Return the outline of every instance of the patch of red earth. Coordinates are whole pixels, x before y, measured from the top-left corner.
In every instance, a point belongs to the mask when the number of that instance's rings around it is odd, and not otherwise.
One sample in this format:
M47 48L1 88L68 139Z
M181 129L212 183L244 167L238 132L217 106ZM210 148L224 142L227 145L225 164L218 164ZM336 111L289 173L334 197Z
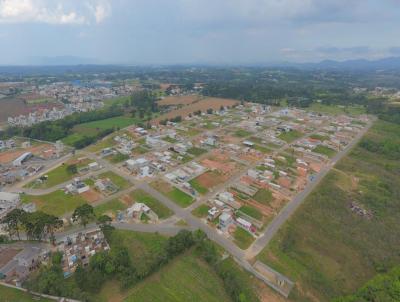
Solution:
M92 189L91 189L87 191L81 194L80 194L88 203L92 203L97 201L101 199L104 196L98 192Z

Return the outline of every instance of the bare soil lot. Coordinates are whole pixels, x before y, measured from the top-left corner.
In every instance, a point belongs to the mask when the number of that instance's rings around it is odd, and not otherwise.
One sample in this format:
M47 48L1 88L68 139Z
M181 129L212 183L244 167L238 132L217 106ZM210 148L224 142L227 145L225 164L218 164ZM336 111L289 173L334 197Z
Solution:
M159 123L161 120L170 119L180 116L183 118L187 117L189 114L193 114L196 111L200 110L204 112L208 109L219 110L221 106L228 107L232 106L239 103L239 101L231 99L213 98L206 98L199 101L175 110L173 110L158 117L152 120L152 123L155 124Z
M179 105L189 105L198 101L201 99L200 96L196 95L189 95L187 96L170 96L158 101L158 105L162 106Z

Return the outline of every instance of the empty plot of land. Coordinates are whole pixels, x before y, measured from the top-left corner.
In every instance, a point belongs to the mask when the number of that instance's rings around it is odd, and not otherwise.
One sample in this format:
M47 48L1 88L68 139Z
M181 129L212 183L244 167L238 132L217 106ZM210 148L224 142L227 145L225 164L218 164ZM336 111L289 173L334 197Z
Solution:
M189 95L185 96L170 96L158 101L158 105L162 106L179 105L189 105L200 100L200 96L196 95Z
M228 107L232 106L239 103L239 101L231 99L215 98L206 98L199 101L183 107L179 109L173 110L158 117L152 120L152 123L158 123L162 120L174 118L178 116L182 116L183 118L195 112L200 110L200 111L204 112L208 109L219 110L221 106Z

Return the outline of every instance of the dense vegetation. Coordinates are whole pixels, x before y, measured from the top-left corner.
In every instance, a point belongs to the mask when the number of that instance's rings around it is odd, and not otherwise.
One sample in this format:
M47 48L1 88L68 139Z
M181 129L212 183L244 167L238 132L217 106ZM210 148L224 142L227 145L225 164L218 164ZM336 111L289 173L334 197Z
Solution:
M378 301L393 302L400 301L400 267L396 267L389 272L384 274L380 274L375 277L371 280L354 294L341 298L335 299L334 302L373 302Z

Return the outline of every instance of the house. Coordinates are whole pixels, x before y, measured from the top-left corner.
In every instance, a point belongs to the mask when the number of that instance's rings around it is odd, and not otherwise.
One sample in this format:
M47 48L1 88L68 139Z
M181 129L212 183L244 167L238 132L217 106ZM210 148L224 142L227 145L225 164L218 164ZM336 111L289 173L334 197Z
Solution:
M118 187L108 178L104 178L102 179L98 179L94 184L95 188L96 188L102 192L107 191L113 193L117 191L118 189Z
M88 166L91 171L95 171L100 169L102 167L96 162L91 162L93 163L89 163Z
M219 217L219 226L221 229L225 229L229 227L233 222L233 218L231 214L227 212L223 212Z
M244 146L245 145L247 147L253 147L254 145L254 143L250 141L245 140L245 141L242 142Z
M26 142L22 142L21 145L22 148L27 148L31 147L31 145L30 141L24 141Z
M78 178L75 178L72 183L66 186L67 193L68 192L72 194L81 194L90 190L90 187L83 182Z
M213 221L214 220L219 216L221 212L215 207L212 207L212 208L208 210L208 214L207 218L209 221Z
M238 217L235 222L236 222L236 224L245 229L249 231L251 230L252 226L252 224L246 220L240 217Z
M130 170L134 170L139 168L142 167L146 166L148 164L148 160L145 158L139 158L135 159L130 159L125 162L128 169Z
M218 199L225 203L229 203L234 201L234 198L232 193L228 192L223 192L219 194L218 195Z
M139 219L140 219L143 213L145 214L149 214L151 209L146 205L138 202L134 204L126 210L128 217Z

